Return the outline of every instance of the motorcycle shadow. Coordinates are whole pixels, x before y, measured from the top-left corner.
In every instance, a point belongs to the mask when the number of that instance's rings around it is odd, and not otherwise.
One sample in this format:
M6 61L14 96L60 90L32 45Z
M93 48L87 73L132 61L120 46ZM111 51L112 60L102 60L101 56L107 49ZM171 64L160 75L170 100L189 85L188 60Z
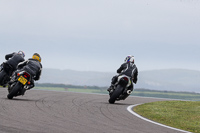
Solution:
M36 102L38 100L34 99L28 99L16 98L10 99L6 98L2 98L5 100L16 101L27 101L32 102L30 101Z
M108 102L102 102L103 104L114 105L120 105L129 106L134 104L124 103L117 103L117 102L113 104L111 104Z
M129 106L133 104L123 103L115 103L113 104L120 105L126 105L127 106L128 105Z

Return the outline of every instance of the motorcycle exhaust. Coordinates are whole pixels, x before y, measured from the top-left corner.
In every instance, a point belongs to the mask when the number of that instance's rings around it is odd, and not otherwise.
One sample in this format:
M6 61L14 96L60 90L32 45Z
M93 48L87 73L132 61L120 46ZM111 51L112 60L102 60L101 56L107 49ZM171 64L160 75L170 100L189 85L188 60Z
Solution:
M130 94L133 92L131 90L127 90L127 94L131 95Z

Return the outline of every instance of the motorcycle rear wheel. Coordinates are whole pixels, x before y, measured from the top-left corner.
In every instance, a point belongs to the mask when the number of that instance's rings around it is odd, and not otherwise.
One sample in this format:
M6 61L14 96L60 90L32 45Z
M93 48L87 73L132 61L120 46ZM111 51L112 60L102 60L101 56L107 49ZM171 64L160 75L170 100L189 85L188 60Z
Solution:
M0 73L0 84L3 85L4 84L5 76L6 78L6 73L3 69Z
M15 97L19 91L19 90L22 86L22 84L18 82L16 84L7 96L8 99L13 99L14 95Z
M118 85L110 97L109 102L110 104L114 104L116 100L120 95L120 93L121 95L123 91L123 87L119 85Z

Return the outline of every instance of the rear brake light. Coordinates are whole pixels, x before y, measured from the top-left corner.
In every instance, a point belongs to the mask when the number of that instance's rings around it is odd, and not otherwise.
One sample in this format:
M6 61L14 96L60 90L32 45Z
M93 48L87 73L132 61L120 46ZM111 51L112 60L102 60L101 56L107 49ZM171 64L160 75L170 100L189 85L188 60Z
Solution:
M127 77L123 77L124 80L128 81L128 78Z
M25 79L26 78L31 76L29 74L25 72L24 75Z

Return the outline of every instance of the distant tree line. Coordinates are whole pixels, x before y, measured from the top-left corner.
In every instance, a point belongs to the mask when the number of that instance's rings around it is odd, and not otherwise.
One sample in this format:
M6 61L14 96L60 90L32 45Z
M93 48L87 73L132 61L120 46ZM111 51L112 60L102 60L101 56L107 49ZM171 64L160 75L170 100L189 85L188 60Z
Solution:
M35 85L38 87L57 87L66 88L70 88L85 89L99 89L104 90L108 88L106 87L92 86L88 86L84 85L86 86L71 85L61 84L45 83L36 83ZM170 93L180 93L178 94L182 93L183 95L183 93L188 94L195 94L199 95L199 93L191 92L182 92L170 91L154 90L142 88L135 88L134 91L141 92L147 91L150 92L155 92Z
M87 85L83 86L72 85L60 84L46 83L36 83L35 85L38 87L54 87L69 88L84 89L105 89L106 87L91 86L85 86Z
M191 92L181 92L169 91L165 91L153 90L141 88L135 88L132 94L130 94L134 96L151 97L165 98L176 99L189 100L200 101L200 95L199 93ZM77 89L93 89L99 90L103 93L106 93L107 95L107 90L106 92L107 87L91 86L84 86L72 85L60 84L44 83L36 83L36 87L51 87L56 88L56 87L60 88L64 88L66 89L70 88Z

